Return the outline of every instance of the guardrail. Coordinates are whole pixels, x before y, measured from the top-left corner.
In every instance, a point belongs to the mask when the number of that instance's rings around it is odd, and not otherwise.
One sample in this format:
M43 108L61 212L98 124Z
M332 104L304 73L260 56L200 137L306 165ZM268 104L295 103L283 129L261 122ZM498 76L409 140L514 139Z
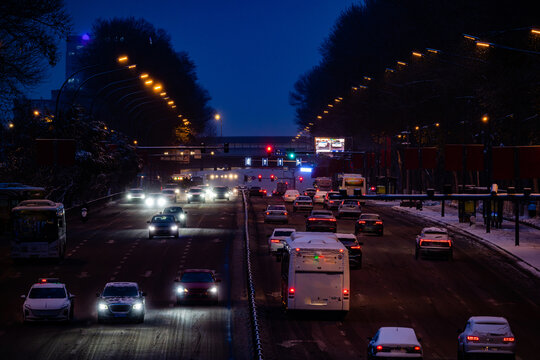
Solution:
M115 200L122 197L121 196L126 192L121 192L105 196L97 199L91 200L85 203L92 209L101 206L110 201ZM82 206L82 203L81 205L73 206L69 208L65 209L67 217L68 216L79 215L80 210Z
M263 359L263 355L257 311L255 300L255 292L253 279L251 265L251 255L249 243L248 214L248 206L245 191L242 191L243 202L244 206L245 241L245 251L247 267L248 295L248 300L250 308L250 312L252 323L253 335L253 339L255 347L255 351L254 358L261 360Z

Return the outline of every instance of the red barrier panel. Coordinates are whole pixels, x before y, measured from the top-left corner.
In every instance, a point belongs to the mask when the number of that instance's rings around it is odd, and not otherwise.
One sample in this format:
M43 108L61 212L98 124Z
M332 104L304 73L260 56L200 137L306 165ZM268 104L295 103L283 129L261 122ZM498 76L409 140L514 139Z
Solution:
M366 153L367 158L366 165L367 168L374 168L376 163L375 160L375 153L369 152L371 153Z
M428 147L424 148L421 148L422 162L422 168L427 169L432 169L436 168L437 164L437 148L435 147Z
M519 177L523 179L532 178L540 178L540 146L518 146L519 164Z
M494 180L505 180L514 179L514 147L492 147L492 175Z
M462 151L463 145L459 144L449 144L445 146L444 158L445 164L445 170L450 171L462 171L463 167L463 155Z
M466 152L467 156L466 163L466 167L468 171L484 171L484 145L470 144L466 144Z
M363 171L364 165L364 154L360 153L362 154L353 154L352 160L353 164L353 167L356 169L362 169Z
M419 168L419 155L418 148L405 148L404 151L404 165L406 170L414 170Z

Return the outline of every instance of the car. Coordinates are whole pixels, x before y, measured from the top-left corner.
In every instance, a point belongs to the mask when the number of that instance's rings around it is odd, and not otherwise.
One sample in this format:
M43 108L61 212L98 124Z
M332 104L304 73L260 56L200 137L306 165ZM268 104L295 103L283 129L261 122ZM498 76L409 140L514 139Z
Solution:
M423 351L415 332L413 328L399 327L381 327L372 338L369 338L370 341L367 350L367 360L388 359L423 359Z
M342 200L338 207L337 216L339 218L345 217L348 216L356 217L360 216L362 211L360 202L359 200L351 199L345 199L343 200Z
M268 205L264 215L264 221L265 223L272 222L279 222L288 223L288 213L286 208L285 205Z
M105 286L102 292L95 293L98 299L97 306L97 319L99 324L109 320L132 320L141 323L144 321L145 313L145 299L146 293L141 291L137 282L108 282Z
M144 200L145 198L145 193L143 189L141 188L132 188L127 191L126 197L127 201L132 202L139 202Z
M171 207L166 207L162 212L162 214L168 215L172 215L175 217L175 221L179 223L179 226L184 227L186 227L187 217L187 211L185 211L179 206L169 206Z
M294 202L298 196L300 196L299 190L291 189L290 190L286 190L283 196L283 200L286 202Z
M335 148L340 148L344 145L343 144L340 140L333 140L331 144L332 147Z
M299 196L294 200L293 205L293 212L304 210L310 211L313 210L313 204L312 199L308 196Z
M260 187L256 186L251 186L253 187L250 187L248 194L251 198L253 196L257 196L264 197L266 194L266 190L265 190Z
M166 198L169 203L176 203L177 200L176 195L177 197L175 190L173 189L163 189L161 192L162 195Z
M314 204L324 204L327 191L325 191L317 190L317 191L313 197L313 200Z
M269 252L272 254L278 254L279 250L284 248L285 242L288 237L294 232L297 231L293 228L275 228L272 233L269 237L268 240Z
M508 322L504 317L482 316L474 316L469 318L464 330L458 335L458 360L464 360L479 355L486 359L500 358L505 357L509 359L515 359L515 348L516 340Z
M349 259L349 263L351 267L362 268L362 247L360 246L364 244L359 242L354 234L344 233L336 233L335 235L342 244L348 249Z
M288 188L288 183L286 182L278 182L276 185L276 189L272 191L272 196L283 196L287 190Z
M416 237L415 258L417 259L423 255L445 255L449 261L453 259L453 242L448 233L447 229L438 227L429 227L422 229L421 233Z
M180 223L176 219L174 215L164 214L157 214L152 217L152 219L146 223L148 223L149 239L151 239L155 236L173 236L177 239L179 236L179 227Z
M37 283L32 285L27 295L20 295L24 300L22 308L22 313L24 322L37 321L69 321L73 319L74 311L74 295L68 292L65 285L56 278L40 278Z
M159 193L151 193L147 195L145 199L145 205L150 208L161 207L163 207L167 205L168 201L166 197L163 194Z
M337 221L332 212L328 210L313 210L309 216L306 220L306 231L310 231L337 232Z
M219 290L217 284L222 281L220 279L216 279L214 270L204 269L185 269L180 278L175 279L176 285L175 294L176 292L176 301L178 305L190 301L209 301L215 304L218 304L219 296Z
M188 190L187 197L187 203L189 204L192 202L198 202L205 203L206 199L206 195L204 190L198 187L193 187Z
M337 209L341 203L343 199L343 197L339 192L331 191L332 192L327 192L324 202L324 208L329 209Z
M330 144L326 141L319 141L317 144L317 148L325 148Z
M355 234L361 233L375 233L380 236L383 236L384 232L384 226L382 218L378 214L372 213L363 213L358 219L355 224Z
M210 194L211 197L213 201L220 200L225 200L229 201L232 194L231 195L230 189L226 186L214 186Z
M314 188L308 188L304 190L303 195L308 196L311 198L315 197L314 196L317 192L318 191Z

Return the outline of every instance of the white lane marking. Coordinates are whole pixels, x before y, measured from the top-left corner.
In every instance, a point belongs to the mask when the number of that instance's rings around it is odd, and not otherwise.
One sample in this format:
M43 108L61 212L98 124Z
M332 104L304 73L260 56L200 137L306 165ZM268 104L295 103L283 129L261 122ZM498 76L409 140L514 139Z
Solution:
M152 272L152 270L149 270L145 272L146 273L142 275L142 276L147 278L151 276Z
M118 271L116 271L112 274L115 275L116 275L120 272Z
M110 240L109 240L105 243L108 244L113 244L116 242L112 239Z
M72 256L72 253L68 253L67 255L68 257Z
M124 260L125 260L129 257L127 256L125 256L121 259Z
M276 344L278 345L286 348L290 348L297 345L301 345L305 343L313 343L317 344L317 345L321 351L326 351L327 346L320 340L288 340L281 343Z
M51 276L55 274L54 272L51 272L47 275Z
M17 272L10 277L12 278L18 278L22 276L22 273L21 272Z
M79 278L85 278L89 277L88 272L82 272L78 275L76 276Z
M123 266L120 265L116 266L116 269L121 269L122 267Z
M351 346L352 345L351 342L347 341L349 340L344 340L344 344L348 346Z

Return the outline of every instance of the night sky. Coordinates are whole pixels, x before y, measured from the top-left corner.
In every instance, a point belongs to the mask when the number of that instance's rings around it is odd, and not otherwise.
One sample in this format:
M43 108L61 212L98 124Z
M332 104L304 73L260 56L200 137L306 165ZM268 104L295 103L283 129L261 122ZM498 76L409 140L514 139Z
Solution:
M339 14L357 1L347 0L280 0L274 1L252 0L189 0L165 1L131 0L112 0L72 1L66 0L66 6L73 19L74 33L81 34L90 31L92 23L98 18L127 17L131 16L144 18L158 28L164 28L171 36L175 51L187 51L196 65L200 83L209 93L212 98L210 104L223 116L223 136L295 135L297 129L294 120L294 108L289 105L289 93L298 77L320 61L319 46L328 35ZM62 60L59 65L50 71L50 79L29 96L50 98L50 89L59 88L64 79L65 43L62 47Z

